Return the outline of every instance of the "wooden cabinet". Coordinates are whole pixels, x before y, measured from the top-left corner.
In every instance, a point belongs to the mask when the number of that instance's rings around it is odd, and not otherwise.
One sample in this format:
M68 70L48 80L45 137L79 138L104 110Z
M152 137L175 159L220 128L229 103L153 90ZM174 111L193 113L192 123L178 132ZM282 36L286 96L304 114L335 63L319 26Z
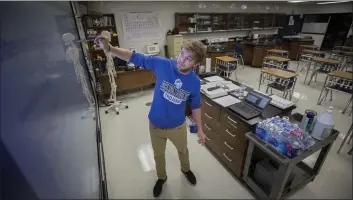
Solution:
M253 57L251 66L254 67L261 67L263 62L263 58L266 56L267 52L267 50L268 50L273 48L273 46L255 46L254 49Z
M227 26L227 30L239 30L241 29L242 15L240 14L228 14Z
M246 30L251 30L266 29L283 27L286 22L286 14L268 14L246 13L241 14L239 13L175 13L175 27L179 29L179 34L189 33L216 32L223 31Z
M180 34L181 33L195 33L196 31L196 24L197 22L196 13L175 13L175 27L178 28Z
M274 24L273 26L273 21L274 15L270 14L263 14L263 27L264 29L268 29L273 28Z
M206 137L206 145L210 148L237 177L241 177L245 158L245 154L247 147L247 142L245 138L245 134L250 130L250 126L240 120L226 109L213 102L213 101L202 95L201 101L202 121L204 125L203 129Z
M286 20L286 14L274 14L273 19L273 26L276 28L283 28L285 26Z
M141 87L148 86L154 84L156 80L155 76L152 71L140 69L139 70L133 71L118 71L115 80L117 87L117 91L121 91L133 89ZM101 86L103 96L104 95L109 95L111 91L110 83L109 82L109 78L107 74L103 74L103 75L98 76L98 80ZM117 96L121 93L117 92Z
M249 30L252 29L253 25L253 21L252 16L251 14L245 14L242 16L241 29Z
M213 30L213 14L211 13L201 13L197 14L197 24L196 29L197 27L197 32L212 32Z
M298 60L299 56L299 54L301 51L300 45L313 45L314 41L315 40L303 40L305 41L299 40L284 40L282 46L289 51L289 58L292 60Z
M223 13L219 14L213 14L212 25L213 32L214 31L226 31L227 29L227 13Z
M250 44L242 44L242 55L244 62L245 65L251 65L252 63L254 49L254 45Z

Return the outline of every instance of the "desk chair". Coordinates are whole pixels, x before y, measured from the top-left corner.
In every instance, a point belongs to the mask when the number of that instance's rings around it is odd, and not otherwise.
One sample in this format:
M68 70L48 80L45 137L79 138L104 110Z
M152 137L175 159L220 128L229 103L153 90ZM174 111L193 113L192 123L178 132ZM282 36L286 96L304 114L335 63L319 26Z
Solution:
M327 74L331 72L336 71L340 69L340 65L329 65L322 63L315 63L321 66L316 71L314 67L313 71L314 69L315 71L311 74L308 84L309 86L311 82L315 75L315 79L314 82L318 81L317 80L317 74L319 73L323 73Z
M350 139L348 140L348 144L350 143L349 141L352 140L353 134L352 135L353 131L353 124L351 124L351 125L342 142L340 145L339 150L338 148L337 154L339 154L341 149L342 149L342 148L344 144L350 135ZM348 153L351 154L352 152L352 148Z
M238 61L230 63L226 62L221 62L223 61L216 60L216 70L218 70L220 76L224 75L224 77L229 78L232 73L236 71L238 63ZM236 80L238 79L236 74L235 72L235 76Z
M311 61L315 56L311 54L301 54L297 64L297 67L296 72L298 72L300 64L302 63L303 65L300 71L301 73L304 69L306 65L307 68L309 64L310 66L311 62Z
M319 97L318 104L319 105L321 104L324 99L325 101L327 97L329 92L330 92L330 101L332 101L333 91L346 93L348 94L352 94L353 90L353 81L347 80L348 79L343 79L336 77L330 77L330 76L326 78L326 79L324 87L324 95L321 99L321 97L322 91ZM353 96L351 96L345 107L342 111L342 114L345 114L346 111L353 100ZM352 109L349 115L349 117L352 113ZM328 83L327 85L325 84Z
M241 44L238 43L237 45L236 43L235 50L233 57L241 60L241 64L243 69L244 69L244 62L242 56L242 51Z
M286 79L276 78L275 81L267 85L266 92L267 93L269 88L270 90L271 88L271 95L273 94L272 89L275 89L279 91L283 92L283 96L286 100L287 97L291 92L294 88L295 78L297 77L292 77L294 78ZM288 69L284 71L286 71L294 73L296 72L293 70L288 70ZM291 100L292 97L290 95L289 99Z

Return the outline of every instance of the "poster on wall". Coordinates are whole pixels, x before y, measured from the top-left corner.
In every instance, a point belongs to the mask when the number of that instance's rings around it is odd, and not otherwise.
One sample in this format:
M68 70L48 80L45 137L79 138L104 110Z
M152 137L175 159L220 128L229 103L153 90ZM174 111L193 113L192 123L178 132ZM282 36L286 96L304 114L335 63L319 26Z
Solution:
M123 26L124 38L127 41L134 41L149 40L162 39L163 33L162 35L160 19L159 18L158 13L154 12L125 12L123 13L122 22Z
M294 20L293 16L290 16L288 25L291 26L295 25L294 24Z

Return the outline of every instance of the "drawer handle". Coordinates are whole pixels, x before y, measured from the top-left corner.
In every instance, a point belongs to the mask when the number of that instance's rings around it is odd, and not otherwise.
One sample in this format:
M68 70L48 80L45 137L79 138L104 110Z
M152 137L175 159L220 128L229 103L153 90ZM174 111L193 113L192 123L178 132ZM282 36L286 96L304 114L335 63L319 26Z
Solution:
M210 105L206 100L205 103L206 104L211 107L212 107L211 103Z
M237 129L237 127L231 123L228 122L228 124L232 126L236 129Z
M227 119L228 119L235 124L237 124L237 122L232 119L228 116L227 115Z
M234 148L227 144L227 142L224 142L224 143L229 149L233 150Z
M232 162L232 160L227 157L225 153L223 153L223 156L230 162Z
M209 117L207 118L212 119L211 115L210 117L207 113L205 113L206 117Z
M226 129L226 132L233 137L237 136L235 135L228 131L230 130Z
M208 140L212 140L210 139L205 135L207 134L204 134L206 139Z
M203 125L209 130L211 130L211 128L210 128L205 124Z

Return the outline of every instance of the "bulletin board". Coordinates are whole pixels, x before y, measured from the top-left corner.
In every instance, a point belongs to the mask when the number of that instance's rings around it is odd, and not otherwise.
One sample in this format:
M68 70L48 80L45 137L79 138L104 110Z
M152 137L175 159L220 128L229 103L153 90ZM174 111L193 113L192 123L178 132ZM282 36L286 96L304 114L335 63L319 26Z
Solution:
M122 21L125 41L136 41L147 40L162 39L162 35L160 19L159 18L158 13L154 12L124 12L123 14Z

